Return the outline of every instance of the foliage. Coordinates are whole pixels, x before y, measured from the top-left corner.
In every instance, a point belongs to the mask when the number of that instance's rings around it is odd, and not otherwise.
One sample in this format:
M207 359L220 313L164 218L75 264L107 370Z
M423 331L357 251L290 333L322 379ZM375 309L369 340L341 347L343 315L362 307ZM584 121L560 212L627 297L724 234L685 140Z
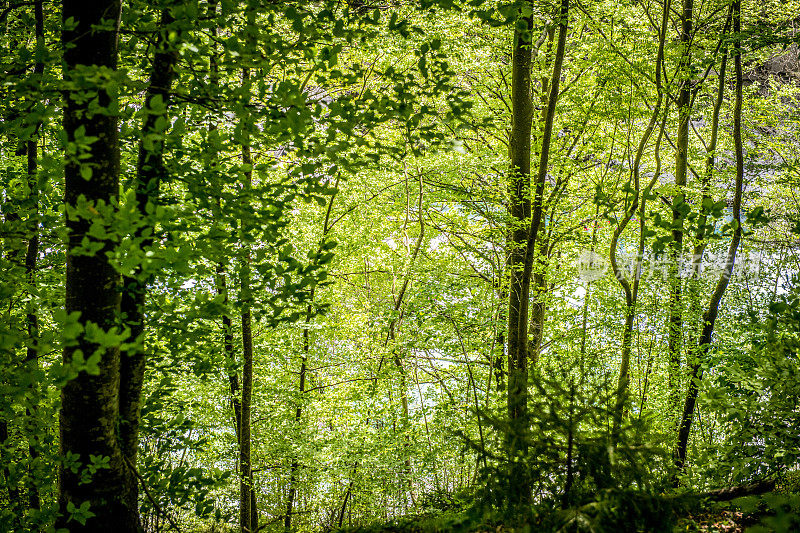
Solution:
M69 74L61 35L79 21L62 20L62 3L0 2L0 531L50 531L60 518L76 529L102 514L100 506L81 501L60 502L59 469L77 474L82 486L100 486L115 464L113 454L76 455L60 447L65 387L105 375L109 354L146 359L136 453L128 458L144 531L234 531L242 501L241 410L246 369L252 364L250 477L243 484L253 492L260 531L666 531L691 525L695 513L742 512L754 530L790 531L798 527L796 489L722 504L696 497L712 490L792 477L799 469L800 285L798 281L798 65L796 57L799 2L695 0L690 38L684 38L682 2L568 2L567 20L560 20L561 1L320 2L128 0L119 21L117 67L86 65ZM131 286L143 289L141 337L119 305L108 328L64 310L68 256L107 259L122 297ZM516 229L529 225L540 208L541 226L530 251L528 311L521 323L528 343L523 421L510 416L509 310ZM118 119L119 185L110 199L65 201L65 170L75 163L84 185L96 186L99 168L90 157L106 141L79 128L68 138L64 114L69 92L88 115ZM509 130L530 117L530 181L520 197L512 186ZM515 47L530 38L529 115L515 115ZM681 414L696 385L686 464L675 464ZM562 74L552 111L552 140L545 135L560 29L567 22ZM709 314L733 237L742 229L731 280ZM606 266L613 254L621 269L588 280L582 261L589 256ZM174 78L166 88L154 82L166 56L174 58ZM685 126L687 183L675 182ZM132 421L121 417L108 423L115 444ZM742 176L737 167L736 117L743 125ZM536 203L537 172L545 146L550 150ZM743 181L740 222L733 211L737 178ZM68 226L84 221L86 234L70 240ZM737 85L735 56L741 50L744 80ZM732 30L735 5L741 6L741 32ZM709 343L698 341L713 314ZM531 497L518 506L520 481ZM531 211L515 219L514 202ZM111 20L94 30L115 31Z

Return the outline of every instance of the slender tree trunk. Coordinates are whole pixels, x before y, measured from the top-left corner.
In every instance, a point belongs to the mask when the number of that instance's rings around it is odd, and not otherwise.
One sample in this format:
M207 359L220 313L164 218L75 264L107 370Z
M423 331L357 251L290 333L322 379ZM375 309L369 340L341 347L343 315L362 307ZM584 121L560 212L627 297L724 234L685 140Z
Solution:
M612 443L617 444L628 396L630 359L640 277L639 262L643 256L645 244L644 232L645 198L658 179L661 168L657 168L643 195L640 186L640 178L641 162L645 149L662 113L663 94L662 85L662 73L669 8L668 2L664 2L661 25L659 29L659 42L656 63L655 83L657 94L657 99L647 125L638 146L631 172L633 191L629 207L614 233L610 245L610 261L613 272L623 291L625 298L625 320L621 348L621 355L612 428ZM636 262L632 281L628 280L618 265L617 256L617 243L638 208L640 219L640 231ZM656 143L656 151L658 151L663 130L663 124Z
M418 213L419 232L405 275L401 291L395 304L395 311L400 313L400 318L393 318L390 325L386 344L392 342L393 360L400 373L400 392L403 421L403 432L407 431L410 423L410 416L408 396L408 377L403 358L397 348L395 335L397 322L402 316L402 302L411 278L412 270L420 251L426 230L423 215L423 198L424 194L422 173L419 173ZM412 505L415 505L415 496L411 478L410 437L406 433L405 442L406 455L404 459L403 483L408 486L408 492ZM407 210L407 220L410 214Z
M546 317L546 296L548 289L547 269L549 261L548 239L543 239L535 256L537 263L532 273L533 286L532 291L532 301L530 307L530 318L528 332L528 355L529 363L533 365L537 364L541 351L544 333Z
M160 183L166 171L164 164L164 143L160 136L166 133L158 130L158 118L167 117L173 82L176 76L175 67L178 59L177 42L170 42L172 15L168 7L162 11L149 82L144 103L147 113L142 124L137 166L135 198L136 210L145 220L148 216L148 205L152 206L158 203ZM136 267L133 276L123 278L121 305L122 315L131 331L132 348L121 357L120 376L120 438L124 455L131 465L136 465L138 450L138 437L141 418L142 390L146 365L144 309L148 284L153 276L144 273L141 265ZM133 237L141 241L141 248L151 247L153 224L137 228ZM135 483L129 495L129 506L138 507L138 487ZM143 140L149 137L152 141L147 143Z
M237 453L240 432L241 408L239 378L236 368L236 361L233 343L233 329L231 317L226 313L222 315L223 337L223 350L228 368L227 372L229 383L229 389L232 409L234 417L234 427L237 443ZM216 271L215 284L216 291L218 295L222 296L222 303L227 308L228 298L227 280L223 265L217 265Z
M725 266L721 274L703 317L702 329L695 355L691 364L690 378L678 429L678 437L675 452L676 465L680 471L685 467L689 438L699 389L703 374L703 361L711 346L712 338L721 300L727 288L733 270L742 232L741 225L741 207L744 172L744 157L742 135L742 98L743 78L741 58L741 44L739 38L741 31L741 0L734 0L732 9L733 25L733 32L736 37L733 54L735 73L735 96L733 133L736 161L735 189L732 210L734 225L733 235L728 250Z
M29 221L29 240L25 256L26 280L31 294L36 294L36 274L39 251L39 229L40 217L38 157L38 137L43 122L38 121L32 137L27 143L27 170L29 187L32 198L31 215ZM39 324L35 297L27 304L26 323L29 344L26 351L25 364L26 370L31 377L31 390L30 407L26 408L27 417L32 421L35 428L40 426L37 418L38 406L38 399L41 393L39 379ZM39 84L44 71L44 65L41 54L45 51L44 32L44 17L42 0L35 0L34 5L35 29L37 53L33 73ZM40 509L39 491L34 479L31 479L28 494L28 504L31 509ZM39 443L36 435L28 435L28 447L32 471L39 454Z
M343 525L344 515L352 495L358 463L356 463L353 468L350 481L338 515L338 526L340 529Z
M121 6L119 0L64 0L62 5L63 27L65 99L63 120L67 141L74 144L81 134L97 138L85 152L86 159L67 158L65 166L65 199L69 237L67 248L65 309L68 316L76 316L83 327L110 331L118 326L120 307L120 277L106 255L115 246L111 240L99 241L103 248L93 255L80 253L91 223L118 197L119 179L119 159L118 120L114 113L97 113L83 96L88 86L97 91L97 102L102 108L111 109L117 96L88 74L101 67L116 71L118 31ZM83 369L63 387L60 418L61 454L65 461L79 461L81 465L78 472L90 464L90 456L108 458L108 467L97 470L89 484L65 462L60 468L59 500L60 514L57 525L73 532L133 532L139 529L138 510L130 504L136 481L125 462L124 454L116 432L120 411L120 344L98 345L80 333L76 339L67 341L63 355L63 364L71 368L83 359L94 362L97 354L96 368L90 373ZM79 508L85 504L94 515L83 526L71 518L73 506ZM92 208L77 207L82 196Z
M37 140L30 140L28 144L28 161L27 170L34 197L32 231L26 252L25 263L27 280L31 292L35 292L37 263L39 251L39 218L38 213L39 207L37 155L38 149ZM28 310L26 316L26 324L29 342L26 352L25 367L31 378L31 406L26 409L28 418L32 421L35 427L39 426L37 418L39 396L40 396L38 343L39 339L39 324L35 301L30 301L28 305ZM33 509L39 509L40 505L38 487L32 482L29 488L29 506ZM38 437L29 435L29 455L32 462L38 458L39 454ZM40 11L42 2L37 2Z
M312 287L309 299L310 302L306 309L306 314L303 332L303 346L299 376L299 395L301 399L296 406L295 423L299 429L302 416L302 397L305 393L308 359L310 351L310 323L313 316L313 306L316 290ZM300 466L298 458L294 455L290 469L289 491L287 496L286 513L284 517L284 527L287 532L291 530L292 524L293 508L297 492L297 476ZM329 200L324 221L318 252L322 250L331 227L330 218L337 192L334 192ZM334 187L338 187L338 178Z
M302 397L305 392L308 357L310 349L310 321L312 316L313 306L309 304L306 311L306 317L305 326L303 330L303 349L300 368L298 389L300 397L295 414L295 423L298 428L302 417ZM297 491L297 475L300 465L298 458L295 454L293 458L290 470L289 490L287 498L286 513L284 520L284 527L287 532L291 530L292 524L293 508ZM311 298L313 302L313 292Z
M295 417L295 423L298 428L302 417L302 397L305 392L305 388L307 373L307 366L308 356L310 348L309 327L313 306L309 304L307 308L305 329L303 331L303 350L299 375L299 384L298 388L300 395L300 400L296 408ZM298 458L295 454L290 468L289 491L287 496L286 513L284 519L284 527L287 532L291 530L292 524L293 508L297 491L297 473L300 466Z
M251 415L253 372L252 321L250 308L252 303L252 296L250 288L250 255L249 249L244 252L241 264L240 292L243 308L240 317L242 332L243 369L240 383L234 347L233 330L233 321L227 310L222 314L223 338L223 349L228 367L227 371L237 444L237 456L239 467L239 528L242 533L250 533L256 529L258 521L257 505L252 476L251 451ZM243 197L248 203L252 180L252 157L248 138L241 146L242 163L245 168L244 192ZM215 283L217 294L222 296L223 304L226 308L229 301L227 280L224 263L219 263L216 268ZM217 44L215 40L212 46L214 52L209 58L209 85L215 90L219 90L219 66L217 60ZM216 19L219 5L217 0L208 0L207 11L209 17ZM247 67L243 71L242 81L249 94L250 71ZM217 171L218 161L216 154L210 154L209 165L213 171ZM217 135L217 126L212 121L208 127L209 136ZM217 28L213 25L210 30L213 37L217 36ZM248 23L252 24L252 10L248 14ZM248 223L242 218L240 226ZM218 197L217 202L221 209L221 201ZM247 116L244 121L249 122Z
M533 338L530 344L534 351L527 353L528 359L535 363L540 349L544 331L546 285L547 281L546 270L548 262L548 246L547 237L541 238L542 224L546 207L544 199L545 184L549 166L549 160L556 107L558 100L561 74L565 55L565 49L568 30L569 4L568 0L562 0L558 20L559 34L553 66L552 79L543 81L543 90L549 93L543 100L546 104L542 115L543 127L538 167L532 204L529 209L531 218L527 239L523 275L523 293L530 294L530 280L534 278L534 306L530 328ZM538 262L536 271L532 275L534 261Z
M561 0L558 23L559 29L559 34L547 101L547 106L545 111L539 165L536 180L532 206L530 227L527 238L527 246L525 251L524 274L523 279L528 285L525 290L526 294L529 290L530 276L534 260L537 243L544 216L544 192L549 163L553 127L555 120L555 112L560 90L560 82L565 53L566 40L568 32L569 8L569 0Z
M529 237L529 242L534 242L534 264L529 275L527 269L525 277L532 280L530 311L527 339L527 357L529 365L536 365L538 361L544 334L546 315L547 271L549 256L547 237L536 244L537 235L533 236L533 229ZM541 80L541 89L540 93L542 134L547 127L550 108L548 104L550 96L550 79L544 75ZM555 27L551 26L545 29L545 36L547 43L547 51L546 55L549 59L551 55L555 36ZM547 208L543 203L544 187L537 187L533 209L542 212ZM540 151L535 153L536 142L532 147L532 159L537 156L541 159L544 146L544 134ZM547 141L549 150L549 138Z
M420 232L410 256L401 287L395 299L393 309L395 314L390 321L384 345L384 349L395 340L395 332L398 321L402 316L402 308L411 278L414 266L418 257L425 234L425 227L422 208L424 191L422 174L419 174L419 187L418 208ZM408 379L402 359L393 345L392 350L392 360L398 368L401 374L401 405L403 412L405 427L409 419L408 394ZM404 461L405 469L402 477L407 481L411 470L411 457L407 455ZM415 499L413 488L409 486L409 495L413 503ZM378 369L379 374L384 363L385 357L381 357ZM377 387L377 377L373 382Z
M510 196L511 233L508 269L510 274L508 324L508 380L507 403L509 416L508 449L511 461L510 492L513 504L528 504L531 497L531 487L523 458L527 454L529 425L528 402L528 313L531 275L538 236L543 217L543 202L553 127L568 28L569 0L562 0L559 13L559 35L544 119L539 165L532 202L530 196L532 107L530 70L532 57L531 31L533 26L532 15L522 14L516 28L512 58L512 127L509 141L511 185Z
M241 286L243 307L241 316L243 360L239 442L241 476L240 493L240 524L242 533L250 533L253 529L251 504L253 497L253 485L251 455L251 413L253 382L253 353L250 302L251 298L250 283L250 253L246 252L242 272ZM249 146L242 146L242 152L244 164L251 164L251 160ZM251 173L247 172L247 180L251 180ZM245 188L250 188L248 183Z
M252 503L254 498L254 493L251 458L251 412L253 381L253 354L251 324L251 315L249 306L246 302L241 316L242 326L243 352L242 391L240 429L239 439L241 475L240 492L240 524L242 533L250 533L253 529L252 519L253 515ZM245 272L243 272L243 290L249 283L244 276Z
M527 322L528 310L528 294L525 290L524 265L528 235L527 221L530 217L530 184L531 134L533 109L531 95L531 33L533 26L532 13L521 17L515 30L512 58L512 123L509 144L510 166L510 198L509 202L510 228L508 268L509 273L507 350L508 356L507 405L509 418L508 447L509 458L512 464L510 494L516 503L527 503L530 498L530 485L521 459L527 452L528 402Z
M251 309L252 297L250 286L250 267L251 255L248 243L244 243L245 248L241 271L241 298L243 307L241 315L243 366L239 443L241 472L240 495L240 527L242 533L251 533L258 527L257 510L255 506L255 494L252 471L251 442L251 415L253 380L253 350ZM250 192L252 188L252 171L253 163L249 135L245 134L245 139L241 147L241 158L244 169L243 198L245 202L244 214L250 211ZM242 84L247 93L246 99L249 104L250 82L251 75L249 67L242 69ZM253 31L255 23L253 9L248 9L247 17L248 25L248 36ZM244 215L239 226L246 232L250 225ZM243 120L245 133L250 127L246 111Z
M687 184L689 125L691 114L691 42L693 34L693 0L683 0L681 18L680 41L683 48L677 76L680 87L677 100L678 108L678 126L676 138L676 160L675 183L678 189L672 201L676 204L684 201L684 188ZM682 342L682 286L679 270L682 257L684 232L683 227L683 215L676 205L672 210L673 222L671 254L670 295L668 331L669 377L670 401L673 411L677 406L680 390L679 380Z
M497 320L498 324L496 336L496 344L500 353L494 358L492 369L495 375L496 387L499 393L505 389L504 374L505 376L504 360L506 357L506 334L507 330L506 321L508 294L504 286L498 290L498 300L501 304L497 314ZM503 273L499 274L504 278Z
M22 238L8 239L9 247L7 258L12 265L24 266L26 290L31 297L27 299L25 323L27 338L26 354L22 362L22 368L29 381L29 403L26 407L26 421L34 429L23 433L27 436L29 457L28 465L29 475L27 491L27 504L30 509L39 509L40 505L39 491L33 472L36 460L39 456L39 440L37 435L40 425L37 415L40 392L38 351L39 335L38 328L36 272L39 249L39 233L40 215L38 157L39 144L38 138L42 124L41 120L37 120L30 138L25 142L19 155L26 155L26 165L30 205L26 206L27 212L24 229L19 231L28 237L26 246ZM35 0L33 4L35 25L36 48L33 78L37 84L41 84L41 77L44 71L44 65L41 54L45 52L44 31L44 17L42 0ZM22 505L19 489L10 478L9 462L3 462L3 473L8 489L10 506ZM4 445L9 437L8 421L2 420L0 424L0 446ZM6 219L8 223L16 225L23 223L22 219L17 211L6 211ZM39 97L39 93L33 92L28 103L32 107ZM23 511L15 512L17 517L22 517Z
M694 344L693 339L695 333L702 333L704 326L704 316L701 309L702 305L700 294L702 282L702 264L708 240L706 233L706 227L713 200L710 193L711 182L714 174L719 130L719 116L724 99L728 53L727 45L725 43L730 26L732 15L732 8L720 38L720 46L723 50L717 86L717 93L712 112L711 131L710 139L707 146L706 166L701 183L701 199L690 274L687 286L687 297L691 322L694 327L688 339L687 360L690 379L694 379L693 367L696 363L698 356L697 350L699 346ZM676 426L679 430L681 422L678 421Z
M232 318L225 312L222 317L223 335L223 350L228 368L229 389L234 420L234 427L237 445L237 457L241 465L242 407L242 394L240 394L240 385L234 347ZM223 306L227 307L228 301L228 292L226 276L223 265L217 265L215 282L217 294L223 297ZM249 495L250 525L258 523L257 501L254 488L252 484L252 472L251 470ZM249 327L250 317L244 312L241 317L243 333L243 351L249 348L252 353L252 335ZM242 482L240 482L240 505L242 496ZM240 521L242 512L240 506ZM248 343L245 339L250 339Z

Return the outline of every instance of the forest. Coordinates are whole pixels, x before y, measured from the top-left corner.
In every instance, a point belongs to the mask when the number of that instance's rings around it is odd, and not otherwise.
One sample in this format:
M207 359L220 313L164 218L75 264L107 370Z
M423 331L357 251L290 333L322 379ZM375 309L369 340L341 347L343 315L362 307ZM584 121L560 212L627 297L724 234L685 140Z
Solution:
M448 532L800 532L800 4L798 0L0 0L0 531L65 533Z

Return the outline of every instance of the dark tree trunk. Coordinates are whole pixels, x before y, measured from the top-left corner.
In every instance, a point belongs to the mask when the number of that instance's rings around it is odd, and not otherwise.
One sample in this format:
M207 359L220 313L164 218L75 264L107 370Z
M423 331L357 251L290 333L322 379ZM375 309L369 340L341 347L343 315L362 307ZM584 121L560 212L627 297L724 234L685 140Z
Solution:
M38 138L42 122L38 120L33 136L27 143L27 170L29 186L32 198L31 215L29 219L29 239L25 257L26 280L29 285L29 292L36 295L36 274L39 251L39 205ZM26 322L29 344L26 353L25 366L31 377L31 392L30 407L26 407L26 414L38 431L39 423L37 419L38 403L40 394L38 345L39 339L39 324L35 301L30 301L26 315ZM44 17L42 0L35 0L34 8L36 45L40 52L44 50ZM38 488L32 478L28 493L28 504L31 509L40 509L40 498ZM29 455L32 463L39 457L38 437L29 435ZM40 81L45 69L41 57L38 53L33 73L35 78Z
M243 364L242 379L242 389L240 409L240 418L239 445L241 473L240 494L240 526L242 533L250 533L258 526L257 521L253 523L255 496L253 484L251 450L251 410L253 383L253 353L251 308L252 296L250 286L250 263L251 255L249 249L245 251L241 272L241 297L243 304L241 316ZM252 168L252 157L248 139L241 147L242 162L247 168ZM249 192L252 186L252 171L248 169L245 173L244 192L245 201L249 202ZM249 89L250 69L244 69L243 76L243 84ZM241 225L243 229L247 227L246 220L242 220Z
M121 357L120 376L120 437L125 457L132 465L136 465L140 421L142 389L146 364L144 333L145 328L144 309L149 278L139 265L131 277L124 277L121 302L122 315L131 332L132 348ZM156 125L159 118L167 115L178 55L175 41L170 43L168 36L173 19L169 9L165 8L162 13L151 73L145 100L145 107L148 111L143 121L141 133L142 137L161 135ZM140 141L139 147L136 182L136 209L143 218L148 218L147 206L158 203L160 182L165 173L163 159L164 143L160 140L153 140L150 150L145 148L146 144ZM152 230L152 223L135 230L135 239L141 239L141 248L152 246L153 238L145 235L145 228ZM134 485L130 496L129 506L138 506L138 486Z
M502 287L498 292L498 298L501 303L497 318L498 325L495 341L500 353L495 356L491 354L494 358L492 361L492 371L494 372L497 389L499 393L505 389L505 384L504 380L505 370L504 361L506 357L506 334L507 330L506 323L507 304L508 296L507 291ZM502 279L505 279L505 275L501 273Z
M97 138L86 151L87 159L67 158L65 166L65 203L68 210L66 224L69 234L66 263L66 292L65 307L67 315L77 314L79 322L84 328L97 328L108 331L119 326L120 298L120 277L105 254L114 248L112 240L100 240L101 249L92 255L81 253L81 245L93 220L99 219L109 203L117 198L119 185L119 157L118 120L113 112L97 113L83 96L89 88L97 91L97 101L101 107L112 111L117 97L91 75L103 69L116 70L118 29L121 5L119 0L63 0L64 79L66 84L63 123L68 143L75 143L79 134ZM101 357L92 373L82 370L63 387L60 418L61 454L67 460L81 463L76 474L68 463L60 468L59 500L60 514L57 525L73 532L139 531L137 508L129 506L136 482L126 463L116 430L119 414L120 370L120 350L117 342L102 346L92 342L82 333L64 347L63 362L68 368L82 359L90 360L96 353ZM90 483L83 483L80 473L90 462L90 456L107 458L107 468L98 469ZM72 506L79 508L86 503L93 514L84 525L70 519ZM82 196L89 206L78 207Z
M250 533L254 530L252 522L253 514L252 506L254 499L251 457L251 403L253 383L253 356L250 309L246 308L241 315L243 343L243 355L244 361L242 379L242 389L241 412L239 443L241 475L240 490L240 525L242 533Z

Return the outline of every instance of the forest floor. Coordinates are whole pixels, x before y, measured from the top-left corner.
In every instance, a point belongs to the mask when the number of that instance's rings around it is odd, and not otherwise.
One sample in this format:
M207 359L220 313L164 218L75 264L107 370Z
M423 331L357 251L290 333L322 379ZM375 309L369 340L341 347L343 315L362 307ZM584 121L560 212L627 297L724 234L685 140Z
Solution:
M374 533L381 532L404 533L447 533L451 532L476 533L524 533L577 532L590 531L599 533L670 532L705 533L782 533L800 532L800 494L776 492L742 498L728 502L699 502L694 508L672 515L665 509L663 515L650 515L645 524L633 517L629 521L623 516L618 514L609 521L587 515L585 519L569 521L553 528L553 521L540 515L537 523L517 523L512 519L489 518L483 519L468 511L461 513L446 512L439 515L434 514L364 527L342 530L342 533Z
M696 531L706 533L743 533L747 528L756 524L760 521L760 517L756 514L745 514L738 510L722 510L720 511L704 511L691 514L684 519L679 521L676 530L683 531Z

